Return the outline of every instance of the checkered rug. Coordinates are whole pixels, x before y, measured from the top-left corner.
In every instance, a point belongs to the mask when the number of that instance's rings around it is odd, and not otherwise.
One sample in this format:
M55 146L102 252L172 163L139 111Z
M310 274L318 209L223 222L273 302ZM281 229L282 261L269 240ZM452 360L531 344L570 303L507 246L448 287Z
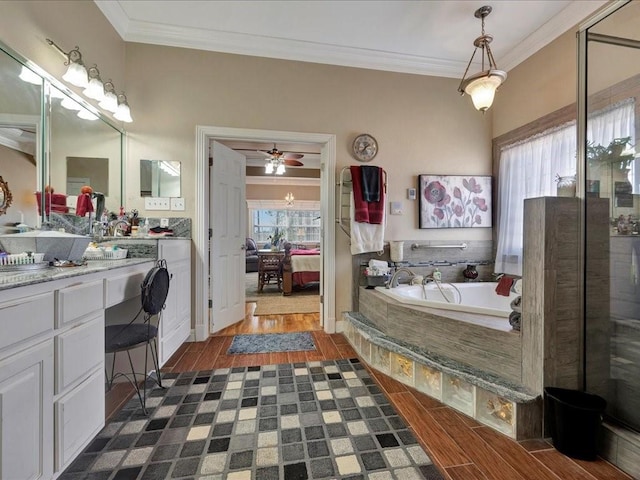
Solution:
M165 375L163 381L169 388L152 390L147 402L149 417L143 416L137 398L132 399L96 437L59 479L64 480L174 479L241 480L370 479L375 480L443 478L400 417L358 359L233 368Z

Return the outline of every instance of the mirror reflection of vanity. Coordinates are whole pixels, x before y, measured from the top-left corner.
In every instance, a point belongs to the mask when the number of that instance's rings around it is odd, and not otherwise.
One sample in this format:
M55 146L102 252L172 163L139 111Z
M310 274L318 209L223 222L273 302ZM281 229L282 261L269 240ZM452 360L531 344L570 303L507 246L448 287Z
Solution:
M150 160L140 159L140 197L181 197L181 163L178 161L154 160Z
M124 199L122 170L124 134L91 106L53 78L47 75L4 45L0 44L0 173L11 186L13 203L0 220L0 233L13 233L9 226L24 222L31 227L37 227L54 215L64 215L70 224L88 226L89 222L75 218L76 200L82 186L86 185L105 195L105 208L117 213ZM41 195L45 188L50 195Z

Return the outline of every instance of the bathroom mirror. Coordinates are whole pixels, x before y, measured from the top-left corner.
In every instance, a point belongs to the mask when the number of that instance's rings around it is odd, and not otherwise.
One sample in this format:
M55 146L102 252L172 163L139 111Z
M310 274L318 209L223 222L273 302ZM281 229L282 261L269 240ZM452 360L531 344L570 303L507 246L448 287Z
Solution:
M41 108L43 92L43 78L22 64L13 56L2 48L0 43L0 119L0 172L4 180L2 184L2 198L0 208L4 214L0 223L0 233L15 233L13 227L20 222L37 227L39 219L34 192L38 189L43 170L41 150L42 146L42 121ZM12 187L9 191L7 183Z
M154 160L150 160L140 159L140 196L145 197L181 197L181 181L180 177L181 163L178 161Z
M94 192L102 192L105 196L105 208L116 213L122 204L122 164L121 160L122 136L120 132L88 110L81 110L82 118L76 108L80 105L63 92L52 86L53 93L50 108L50 130L51 134L48 185L52 186L56 192L67 196L70 215L75 213L75 199L80 193L80 187L87 185L92 187Z
M0 172L10 184L14 202L0 226L0 233L11 233L10 227L18 223L25 223L31 226L39 226L54 209L46 203L45 196L40 194L47 185L53 187L55 194L56 213L74 215L76 191L67 191L68 179L73 187L78 178L87 179L105 189L105 206L111 211L118 211L124 199L122 170L124 133L113 125L95 109L56 80L0 42ZM86 159L85 171L91 168L90 163L95 160L105 166L97 167L87 176L80 176L75 171L68 172L67 159Z

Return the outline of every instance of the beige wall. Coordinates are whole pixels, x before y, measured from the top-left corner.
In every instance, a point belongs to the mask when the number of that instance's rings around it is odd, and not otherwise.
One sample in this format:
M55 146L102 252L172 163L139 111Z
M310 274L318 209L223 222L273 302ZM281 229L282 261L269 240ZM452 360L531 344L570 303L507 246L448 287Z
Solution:
M373 134L379 142L379 152L373 163L386 169L389 177L388 200L404 201L404 216L389 216L386 239L491 239L491 229L465 230L418 230L417 225L417 201L406 200L406 189L416 186L418 173L479 175L491 173L491 115L482 115L473 109L468 98L461 98L456 91L457 80L261 58L130 43L127 50L127 80L135 122L129 126L128 155L131 162L141 158L160 158L182 161L187 215L194 214L194 189L196 175L207 174L194 171L195 146L194 137L196 125L203 125L336 134L337 140L337 169L355 162L348 153L354 135L364 132ZM343 233L338 230L336 245L336 315L351 308L350 288L351 274L348 242ZM127 178L127 206L142 209L140 199L133 196L138 180L136 172L130 169Z
M507 81L498 90L493 108L493 137L497 137L576 101L577 69L577 43L575 30L571 30L562 35L509 72Z
M354 135L367 131L379 141L379 153L373 163L386 169L389 175L388 200L404 202L403 216L389 216L385 238L389 240L415 239L436 240L490 240L491 229L418 230L417 225L418 202L406 200L406 188L415 187L421 173L474 175L491 174L491 138L571 102L575 97L575 54L573 33L567 33L509 73L510 78L500 90L494 107L486 116L475 111L467 97L460 97L456 90L459 80L252 57L122 42L92 1L20 2L0 2L0 39L59 78L65 72L61 59L43 40L50 36L66 49L79 44L87 62L99 64L100 70L113 79L120 90L125 84L135 123L127 125L128 134L125 206L142 210L143 200L139 196L139 158L159 158L182 161L187 216L194 215L195 176L207 173L195 171L195 127L202 125L336 134L337 142L337 170L354 162L348 151ZM338 229L336 242L337 312L351 308L349 295L351 276L348 240ZM536 82L528 80L535 73Z
M126 90L125 77L125 53L126 45L100 11L93 1L66 0L62 1L34 0L1 0L0 5L0 40L25 57L34 62L49 73L59 79L65 73L64 58L46 43L46 38L50 38L66 52L79 45L86 66L97 64L103 80L112 79L118 91ZM69 86L75 91L80 91L75 87Z

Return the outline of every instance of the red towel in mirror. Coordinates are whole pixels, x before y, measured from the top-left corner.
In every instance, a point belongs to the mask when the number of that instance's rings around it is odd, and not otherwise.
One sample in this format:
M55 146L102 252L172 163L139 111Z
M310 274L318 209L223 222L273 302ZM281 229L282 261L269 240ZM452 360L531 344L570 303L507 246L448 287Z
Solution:
M500 279L497 286L495 290L498 295L509 296L514 280L515 279L506 275L503 275Z
M94 211L94 208L91 199L90 195L86 194L80 194L77 199L76 211L76 215L83 217L89 212L89 213Z

